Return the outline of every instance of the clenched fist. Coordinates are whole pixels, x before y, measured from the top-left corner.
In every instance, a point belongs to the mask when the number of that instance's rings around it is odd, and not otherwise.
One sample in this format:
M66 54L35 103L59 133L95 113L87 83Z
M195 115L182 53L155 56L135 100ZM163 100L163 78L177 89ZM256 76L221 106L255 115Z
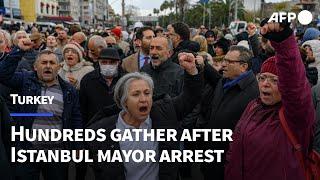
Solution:
M180 66L187 71L187 73L191 75L195 75L198 74L198 71L196 67L195 58L193 54L191 53L181 52L183 53L179 53L178 56Z
M266 23L263 27L262 26L260 31L261 35L264 35L268 33L279 32L283 30L284 28L280 26L280 24L279 23L271 22L270 23Z
M22 38L24 39L20 39L18 43L18 46L21 50L26 51L30 50L32 47L32 43L30 39L28 38Z
M270 22L268 22L268 19L265 19L261 22L260 27L261 25L260 33L262 36L269 40L277 42L281 42L288 38L288 37L292 35L293 32L291 28L290 27L290 23L286 22L282 23Z

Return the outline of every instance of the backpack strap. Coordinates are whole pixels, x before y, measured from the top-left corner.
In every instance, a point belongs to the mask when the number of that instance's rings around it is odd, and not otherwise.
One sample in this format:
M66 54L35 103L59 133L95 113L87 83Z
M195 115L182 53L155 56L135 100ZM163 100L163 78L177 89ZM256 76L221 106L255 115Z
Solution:
M304 158L302 151L302 147L299 143L290 129L285 118L284 113L284 109L283 105L280 109L279 113L280 121L282 127L290 141L293 146L295 150L295 154L298 159L299 162L302 167L305 174L306 175L307 175L305 163Z

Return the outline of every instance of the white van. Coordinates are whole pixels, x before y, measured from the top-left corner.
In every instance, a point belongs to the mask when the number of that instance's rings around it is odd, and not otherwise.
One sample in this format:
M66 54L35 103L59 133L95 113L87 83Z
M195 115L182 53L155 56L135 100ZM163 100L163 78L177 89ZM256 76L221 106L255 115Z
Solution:
M245 21L234 21L230 23L229 28L233 36L237 35L237 34L242 32L246 30L247 26L247 22Z

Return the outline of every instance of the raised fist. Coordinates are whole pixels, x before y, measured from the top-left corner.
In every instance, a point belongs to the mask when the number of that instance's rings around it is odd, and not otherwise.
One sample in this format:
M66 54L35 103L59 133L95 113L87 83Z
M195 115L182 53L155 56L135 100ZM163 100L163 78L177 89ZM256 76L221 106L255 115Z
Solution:
M269 19L265 19L261 22L260 27L261 25L260 34L264 37L272 41L278 42L282 42L283 41L293 34L293 32L291 28L290 27L290 23L286 22L280 23L272 22L268 22Z
M198 72L198 71L196 67L195 58L193 54L191 53L181 52L183 53L179 53L178 56L179 63L182 68L186 70L188 74L192 75L196 75Z
M254 35L255 35L257 27L256 26L254 23L248 23L248 31L247 29L249 37L253 36Z
M280 23L270 22L271 23L266 23L263 27L262 26L260 31L261 35L264 35L268 33L279 32L284 30L284 28L280 26Z
M30 50L32 47L32 43L30 39L28 38L23 38L19 40L18 45L18 46L21 50L26 51Z

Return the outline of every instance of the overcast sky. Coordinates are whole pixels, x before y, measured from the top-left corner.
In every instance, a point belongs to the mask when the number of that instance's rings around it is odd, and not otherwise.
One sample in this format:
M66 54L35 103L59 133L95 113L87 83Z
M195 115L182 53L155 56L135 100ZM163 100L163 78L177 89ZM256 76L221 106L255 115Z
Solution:
M125 0L126 5L133 5L138 7L139 9L140 7L140 14L143 15L147 15L151 13L153 13L153 8L155 8L159 9L161 4L165 1L163 0ZM117 14L121 14L121 1L123 0L109 0L109 2ZM286 0L266 0L266 2L279 2L284 1ZM193 4L200 0L190 0L191 4Z

